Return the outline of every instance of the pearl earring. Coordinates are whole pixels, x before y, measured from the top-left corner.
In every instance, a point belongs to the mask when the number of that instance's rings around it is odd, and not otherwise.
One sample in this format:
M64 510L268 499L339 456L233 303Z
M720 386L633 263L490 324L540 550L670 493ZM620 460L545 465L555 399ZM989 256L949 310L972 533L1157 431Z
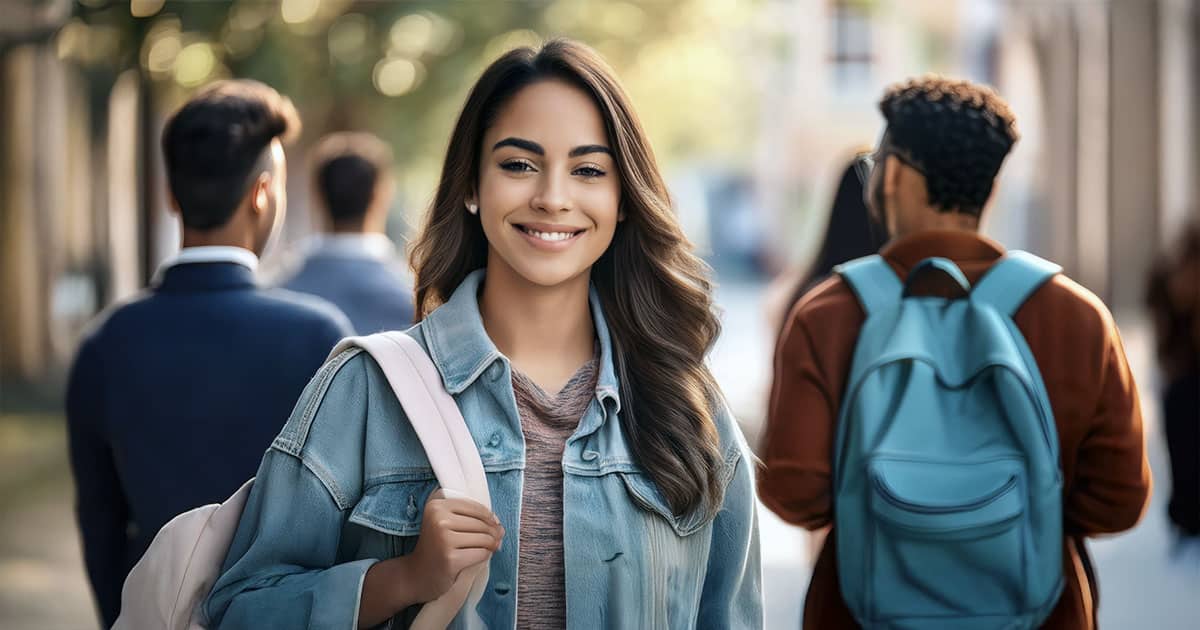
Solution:
M469 213L473 214L477 214L478 210L478 206L473 203L466 203L466 207Z

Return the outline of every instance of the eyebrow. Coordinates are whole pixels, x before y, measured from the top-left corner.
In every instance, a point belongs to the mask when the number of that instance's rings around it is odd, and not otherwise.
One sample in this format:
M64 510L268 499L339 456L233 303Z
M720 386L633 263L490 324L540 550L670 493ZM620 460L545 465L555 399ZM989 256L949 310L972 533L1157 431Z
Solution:
M606 146L592 144L594 145L584 145L573 148L569 153L569 157L578 157L594 153L604 153L612 156L612 151Z
M510 146L531 152L541 156L545 155L545 149L538 143L525 139L514 137L508 137L497 142L493 147L494 151L506 146ZM604 153L611 156L612 152L609 148L602 145L590 144L592 145L582 145L571 149L567 156L572 157L578 157L594 153Z

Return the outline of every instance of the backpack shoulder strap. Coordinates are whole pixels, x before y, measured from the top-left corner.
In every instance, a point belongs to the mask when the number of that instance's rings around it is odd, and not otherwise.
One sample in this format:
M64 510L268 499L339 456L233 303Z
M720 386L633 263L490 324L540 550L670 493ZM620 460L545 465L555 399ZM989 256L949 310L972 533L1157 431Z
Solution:
M888 263L881 256L876 254L851 261L835 267L834 272L842 276L854 292L868 317L900 301L903 293L903 286L900 280Z
M991 268L976 284L970 296L973 301L988 304L1005 314L1012 317L1033 293L1062 270L1060 266L1024 251L1014 250L1007 253L1005 257Z
M479 453L456 403L446 391L436 367L426 353L414 339L399 331L390 331L366 336L345 338L333 353L350 346L358 346L367 351L381 368L421 442L440 485L443 489L464 494L491 508L485 475Z
M479 453L455 401L445 389L436 366L415 339L397 330L365 336L342 339L332 354L354 345L366 349L380 366L421 442L440 485L447 495L472 499L492 509L485 473ZM435 600L424 605L411 626L415 630L445 629L462 609L466 614L466 627L473 630L484 626L475 609L487 584L489 573L487 563L462 572L450 590Z

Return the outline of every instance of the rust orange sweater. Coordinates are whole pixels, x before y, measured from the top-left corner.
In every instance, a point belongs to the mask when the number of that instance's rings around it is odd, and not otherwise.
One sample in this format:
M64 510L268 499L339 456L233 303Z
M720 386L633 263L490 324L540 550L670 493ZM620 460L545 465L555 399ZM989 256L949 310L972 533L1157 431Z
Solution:
M1085 289L1061 274L1034 293L1015 316L1044 378L1057 425L1064 478L1064 568L1067 588L1044 628L1083 630L1094 628L1096 589L1082 537L1125 530L1137 523L1147 502L1151 486L1137 392L1115 324L1104 303ZM839 406L864 313L847 284L836 275L813 289L792 309L777 346L767 428L762 450L765 467L759 477L759 492L766 505L786 521L815 530L832 521L831 457ZM896 241L880 252L902 278L921 259L937 255L954 260L974 283L1005 253L1002 246L969 232L928 231ZM818 557L805 604L805 630L835 630L857 628L839 592L833 530Z

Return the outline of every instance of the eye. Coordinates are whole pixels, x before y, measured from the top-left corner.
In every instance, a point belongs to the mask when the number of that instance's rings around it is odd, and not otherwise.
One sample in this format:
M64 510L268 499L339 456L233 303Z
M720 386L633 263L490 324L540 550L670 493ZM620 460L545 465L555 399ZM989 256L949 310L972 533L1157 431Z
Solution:
M594 166L582 166L574 170L574 174L589 178L601 177L606 175L606 172Z
M503 170L516 173L521 173L532 172L536 170L532 164L524 160L510 160L501 164L500 166Z

